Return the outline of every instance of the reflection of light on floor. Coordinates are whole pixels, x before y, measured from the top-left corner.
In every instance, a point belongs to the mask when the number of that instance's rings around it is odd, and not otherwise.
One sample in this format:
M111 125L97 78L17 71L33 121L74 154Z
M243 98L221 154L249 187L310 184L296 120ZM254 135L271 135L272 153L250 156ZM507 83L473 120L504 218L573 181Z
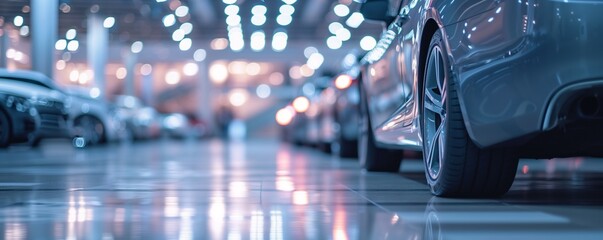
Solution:
M164 214L165 217L178 217L180 213L179 210L179 208L178 197L165 197L165 201Z
M264 239L264 223L263 218L264 220L263 212L261 211L252 211L252 213L250 223L250 239L253 240L260 240Z
M306 191L294 191L293 194L293 204L296 205L307 205L309 201L308 194L308 192Z
M193 223L192 217L194 216L195 209L191 208L183 208L180 214L181 218L180 225L179 240L189 240L194 239L193 231L192 227Z
M336 240L347 240L348 236L346 230L346 213L345 211L341 209L337 209L334 214L333 231L333 239Z
M231 208L229 212L229 223L228 240L241 240L242 238L242 231L244 220L243 211L240 209L235 208Z
M270 240L282 240L283 238L283 220L282 211L278 210L274 210L270 211Z
M231 182L229 185L229 196L232 198L243 198L247 196L247 192L248 190L245 182Z
M125 210L122 208L117 208L116 210L115 208L114 218L114 222L118 222L119 223L124 222L125 218Z
M282 191L292 191L295 189L291 177L287 176L277 176L276 179L276 189Z
M26 239L26 230L21 223L5 223L5 227L4 238L2 239L11 240L15 240Z
M209 208L208 213L209 219L208 224L209 222L209 228L212 239L223 239L223 232L225 223L224 219L226 214L225 211L225 205L223 199L212 199Z
M397 224L399 220L399 216L396 214L395 213L392 217L391 221L391 225L393 225Z

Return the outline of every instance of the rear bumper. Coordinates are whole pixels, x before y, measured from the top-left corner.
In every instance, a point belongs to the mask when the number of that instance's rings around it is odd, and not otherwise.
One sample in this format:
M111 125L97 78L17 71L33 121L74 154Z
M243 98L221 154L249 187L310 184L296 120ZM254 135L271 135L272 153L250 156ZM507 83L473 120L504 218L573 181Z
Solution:
M468 131L474 142L480 146L485 147L494 145L559 127L564 122L555 120L561 116L554 110L567 103L560 96L582 94L582 86L595 89L603 84L603 53L603 2L587 0L569 0L565 1L543 0L512 1L508 0L501 3L500 7L470 19L446 27L450 51L457 68L453 70L458 86L459 96Z

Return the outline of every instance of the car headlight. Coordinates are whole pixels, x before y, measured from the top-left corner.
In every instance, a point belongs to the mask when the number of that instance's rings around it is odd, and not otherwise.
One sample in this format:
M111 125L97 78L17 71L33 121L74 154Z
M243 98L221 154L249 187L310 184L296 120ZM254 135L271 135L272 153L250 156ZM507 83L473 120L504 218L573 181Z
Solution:
M18 96L11 95L7 95L6 98L5 104L7 108L15 109L16 111L21 112L28 112L32 105L26 98Z

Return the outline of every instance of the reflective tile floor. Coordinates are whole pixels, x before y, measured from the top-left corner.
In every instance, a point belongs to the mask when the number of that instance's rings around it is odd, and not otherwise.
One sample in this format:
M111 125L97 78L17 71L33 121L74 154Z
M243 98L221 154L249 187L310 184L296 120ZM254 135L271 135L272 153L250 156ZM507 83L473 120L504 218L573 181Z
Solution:
M75 150L65 143L50 142L35 150L24 147L14 147L0 151L0 239L294 239L603 239L603 160L579 158L544 161L527 160L521 162L515 183L511 191L501 199L447 199L432 197L426 187L420 160L406 160L400 173L368 173L361 171L355 160L335 158L307 148L296 148L270 140L250 140L245 142L199 141L161 141L130 144L128 143Z

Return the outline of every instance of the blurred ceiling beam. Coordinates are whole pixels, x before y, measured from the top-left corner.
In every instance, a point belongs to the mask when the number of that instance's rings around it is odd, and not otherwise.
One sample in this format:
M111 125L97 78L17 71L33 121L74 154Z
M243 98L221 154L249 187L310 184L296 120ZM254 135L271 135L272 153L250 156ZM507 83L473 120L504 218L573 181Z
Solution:
M215 22L217 18L215 11L216 12L211 2L210 1L212 0L193 0L195 1L190 1L190 6L192 9L194 14L193 14L202 25L209 26L215 23Z

